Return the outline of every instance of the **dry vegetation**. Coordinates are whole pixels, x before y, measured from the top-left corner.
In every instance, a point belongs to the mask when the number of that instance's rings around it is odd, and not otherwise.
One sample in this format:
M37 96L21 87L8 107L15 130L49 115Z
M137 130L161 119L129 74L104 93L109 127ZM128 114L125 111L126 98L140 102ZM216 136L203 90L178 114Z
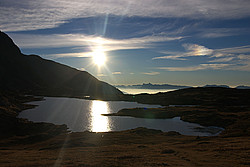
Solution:
M1 141L0 162L2 166L89 166L233 166L249 166L250 162L249 157L250 153L249 136L237 137L205 137L183 136L173 132L165 133L139 128L134 130L120 132L106 133L91 133L87 132L81 133L63 134L47 140L33 143L27 142L27 137L13 137L10 139Z

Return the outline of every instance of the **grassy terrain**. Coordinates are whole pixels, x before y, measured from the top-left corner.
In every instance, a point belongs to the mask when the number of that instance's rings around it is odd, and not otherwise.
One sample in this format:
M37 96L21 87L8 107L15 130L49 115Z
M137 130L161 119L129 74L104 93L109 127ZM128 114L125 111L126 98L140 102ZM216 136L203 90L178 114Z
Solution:
M221 105L206 105L186 107L165 107L161 109L127 109L116 114L130 114L130 116L153 118L158 118L180 116L182 120L199 123L203 125L214 125L226 128L219 136L207 137L185 136L175 132L162 132L158 130L152 130L144 128L140 128L124 131L117 132L99 133L84 132L80 133L68 133L65 126L60 126L44 123L35 123L22 119L17 119L16 115L24 109L35 107L22 103L34 100L42 100L29 96L20 96L15 93L1 93L0 94L1 141L0 139L0 166L82 166L86 167L113 166L212 166L229 166L233 167L238 166L250 166L250 116L249 118L250 110L249 103L235 102L231 105L217 103ZM230 97L235 99L239 97L232 93ZM245 95L241 91L240 96ZM201 102L205 98L200 98ZM213 100L206 99L211 102ZM210 94L211 97L215 96Z
M33 143L28 142L26 137L14 137L1 141L0 162L2 166L89 166L233 166L250 166L250 161L249 156L250 152L249 137L245 136L237 137L204 137L184 136L174 132L165 133L157 131L140 128L132 130L119 132L105 133L92 133L88 132L67 134L62 134L50 139Z

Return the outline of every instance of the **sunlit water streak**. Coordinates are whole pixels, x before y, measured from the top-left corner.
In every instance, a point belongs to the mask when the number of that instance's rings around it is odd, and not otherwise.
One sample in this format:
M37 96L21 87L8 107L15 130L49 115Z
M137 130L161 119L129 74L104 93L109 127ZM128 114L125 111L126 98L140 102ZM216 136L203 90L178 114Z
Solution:
M104 101L100 101L94 100L92 101L91 110L91 131L96 132L106 132L111 130L110 127L110 125L108 117L105 117L100 114L107 114L109 109L108 107L108 103Z
M20 113L19 116L21 118L26 118L32 121L37 122L47 122L57 124L66 124L71 131L78 132L82 132L87 130L94 132L99 132L118 131L131 129L139 127L144 127L152 129L156 129L164 131L176 131L182 134L186 135L205 136L214 135L222 129L214 128L210 128L208 129L197 124L185 122L178 117L171 119L150 119L127 117L111 117L102 116L101 114L115 113L124 108L134 108L138 107L147 108L156 108L162 106L156 105L152 105L140 104L135 102L113 101L108 101L88 100L72 98L67 98L45 97L45 101L40 101L30 102L29 104L39 105L35 108L26 110ZM213 133L209 133L212 131Z

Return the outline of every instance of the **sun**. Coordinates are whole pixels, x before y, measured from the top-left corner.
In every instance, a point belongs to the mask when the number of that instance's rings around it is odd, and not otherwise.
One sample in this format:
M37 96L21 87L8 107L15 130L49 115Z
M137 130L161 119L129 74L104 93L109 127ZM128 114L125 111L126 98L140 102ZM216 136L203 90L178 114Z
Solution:
M92 57L94 64L95 64L99 67L103 66L105 64L106 60L106 55L104 51L100 50L97 50L93 52Z

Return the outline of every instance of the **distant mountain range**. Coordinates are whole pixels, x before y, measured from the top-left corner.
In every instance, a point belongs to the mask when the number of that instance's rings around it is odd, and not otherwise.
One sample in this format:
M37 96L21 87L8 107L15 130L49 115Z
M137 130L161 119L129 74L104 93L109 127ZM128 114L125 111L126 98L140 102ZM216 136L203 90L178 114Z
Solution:
M147 83L149 84L144 83L143 84L139 85L141 84L133 85L116 85L117 88L130 89L178 89L191 88L191 86L182 86L178 85L162 84L155 84ZM230 86L226 85L206 85L202 87L218 87L227 88L231 88ZM237 89L250 89L250 86L236 86L238 87L234 87Z
M147 83L149 84L143 83L142 85L138 84L139 85L118 85L115 87L120 88L126 88L130 89L128 88L133 89L131 88L136 89L179 89L188 88L191 86L181 86L177 85L163 84L155 84Z
M231 87L227 85L206 85L203 87L218 87L227 88L231 88L233 87ZM241 85L243 86L238 86L234 87L234 88L239 89L250 89L250 86L245 86Z
M204 86L202 87L217 87L230 88L228 85L206 85Z
M80 97L87 96L104 98L111 97L115 97L123 95L121 91L105 82L100 81L86 71L80 71L74 68L61 64L57 63L53 61L44 59L36 55L26 55L22 54L20 50L14 43L10 37L6 34L0 31L0 90L7 90L18 91L23 92L27 94L48 95L55 96L75 96Z
M235 88L240 89L250 89L250 86L245 86L241 85L243 86L238 86Z

